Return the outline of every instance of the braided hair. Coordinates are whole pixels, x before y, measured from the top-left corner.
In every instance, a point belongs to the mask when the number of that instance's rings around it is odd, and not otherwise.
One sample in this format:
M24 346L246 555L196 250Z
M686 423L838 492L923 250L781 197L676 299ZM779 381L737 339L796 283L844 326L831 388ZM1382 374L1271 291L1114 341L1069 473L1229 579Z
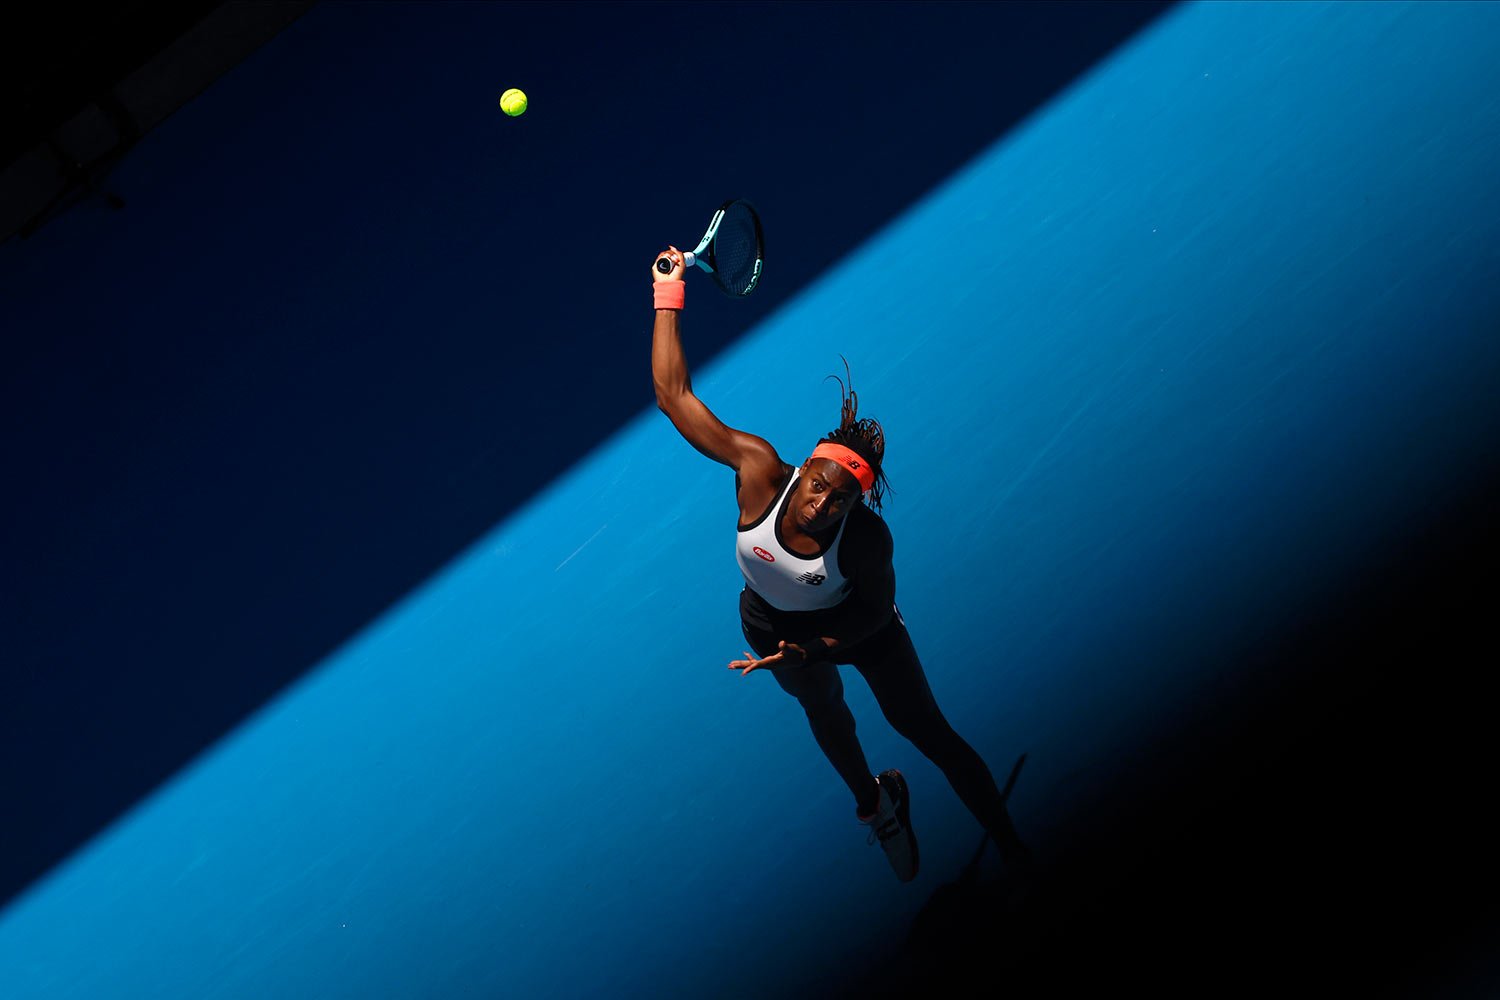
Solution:
M875 482L863 499L877 512L881 510L885 492L889 485L882 468L885 446L884 432L878 421L872 418L861 418L857 416L858 399L853 387L847 359L841 355L846 371L846 379L840 379L833 373L827 377L839 382L841 393L841 410L839 426L820 439L819 443L835 443L850 449L866 461L875 473Z

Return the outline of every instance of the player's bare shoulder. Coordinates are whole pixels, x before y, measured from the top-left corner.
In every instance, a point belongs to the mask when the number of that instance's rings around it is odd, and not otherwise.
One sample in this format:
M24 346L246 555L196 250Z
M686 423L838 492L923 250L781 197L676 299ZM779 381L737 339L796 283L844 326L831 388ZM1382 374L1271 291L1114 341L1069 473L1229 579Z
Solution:
M793 467L784 462L772 446L762 438L746 434L742 443L741 462L737 475L737 492L742 524L748 516L753 521L776 499Z

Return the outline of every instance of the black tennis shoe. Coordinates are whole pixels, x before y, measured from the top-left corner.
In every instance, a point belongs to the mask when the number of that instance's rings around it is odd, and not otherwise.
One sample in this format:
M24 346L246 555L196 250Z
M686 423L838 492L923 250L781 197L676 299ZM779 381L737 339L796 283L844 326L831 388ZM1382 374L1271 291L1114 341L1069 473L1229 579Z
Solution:
M916 877L919 865L918 845L909 819L909 795L906 783L899 770L892 769L882 772L876 779L879 795L876 811L871 815L857 817L871 828L868 843L872 844L878 839L896 876L903 882L909 882Z

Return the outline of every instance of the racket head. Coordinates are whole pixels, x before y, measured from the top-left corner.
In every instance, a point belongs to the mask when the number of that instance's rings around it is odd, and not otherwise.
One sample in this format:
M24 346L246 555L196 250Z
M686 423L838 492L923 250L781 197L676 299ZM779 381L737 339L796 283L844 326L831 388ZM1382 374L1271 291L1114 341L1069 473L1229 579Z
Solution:
M729 199L717 210L702 244L695 254L695 263L710 274L718 287L733 298L747 297L757 286L762 272L764 257L764 241L761 220L753 205L745 199Z

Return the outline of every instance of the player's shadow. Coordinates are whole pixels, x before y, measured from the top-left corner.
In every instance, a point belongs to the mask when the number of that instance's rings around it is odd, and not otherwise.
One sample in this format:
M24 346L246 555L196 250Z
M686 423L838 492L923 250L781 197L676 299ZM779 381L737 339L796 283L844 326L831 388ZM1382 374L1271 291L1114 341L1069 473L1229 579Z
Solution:
M968 981L968 971L983 967L993 973L1025 960L1033 949L1032 916L1038 873L1035 855L1006 817L1008 829L996 840L983 833L971 857L955 878L937 888L916 916L908 933L899 976L922 996L945 995L944 986ZM1022 754L1013 767L1001 795L1007 802L1027 756ZM985 861L991 850L999 859L998 869Z

